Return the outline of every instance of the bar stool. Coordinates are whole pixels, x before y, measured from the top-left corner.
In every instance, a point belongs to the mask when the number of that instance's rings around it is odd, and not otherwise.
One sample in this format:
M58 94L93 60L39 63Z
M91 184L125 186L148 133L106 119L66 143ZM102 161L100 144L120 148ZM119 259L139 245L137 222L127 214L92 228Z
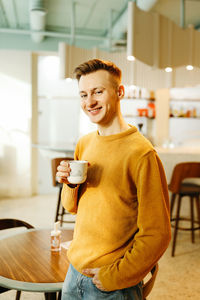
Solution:
M62 160L74 160L74 158L70 157L58 157L60 158L55 158L51 160L52 172L52 185L59 188L58 196L57 205L56 209L55 222L59 220L60 222L61 227L63 223L74 223L74 220L70 220L64 219L64 215L70 215L64 208L61 203L61 196L62 188L63 184L58 182L56 179L57 168Z
M170 213L171 217L172 227L174 227L174 233L173 238L172 251L171 255L174 256L175 254L176 241L178 230L187 230L191 231L191 240L193 244L195 240L195 233L194 235L195 230L200 230L200 184L192 183L191 180L192 178L195 182L196 177L200 179L200 162L184 162L178 164L174 167L170 183L168 187L172 193L171 198L171 204ZM189 197L190 203L190 217L188 218L181 216L180 214L182 199L187 199ZM191 225L191 228L179 226L179 220L190 221ZM194 220L194 199L196 203L197 214L198 220ZM177 205L176 214L174 218L173 213L174 205L177 198L178 202ZM198 226L194 225L198 222ZM172 223L175 222L175 224Z

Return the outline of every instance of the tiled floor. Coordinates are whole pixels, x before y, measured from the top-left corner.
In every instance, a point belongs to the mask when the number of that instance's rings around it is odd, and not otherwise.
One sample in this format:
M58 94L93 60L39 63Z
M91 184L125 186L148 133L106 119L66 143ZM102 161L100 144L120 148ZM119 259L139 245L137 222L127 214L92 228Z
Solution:
M200 237L199 232L196 232L196 239L195 244L191 244L190 233L188 232L180 232L178 235L178 242L176 251L176 255L173 259L171 256L171 244L159 262L159 270L156 282L152 292L148 298L148 300L181 300L194 299L196 300L200 299L200 287L199 283L200 273ZM52 195L44 195L21 199L0 199L0 218L10 217L22 219L30 223L37 228L51 228L53 227L57 198L57 194ZM40 293L32 293L22 292L21 300L40 300L44 299L44 295ZM10 291L0 295L0 300L10 300L15 299L15 291ZM67 226L72 228L72 225Z
M21 219L31 224L35 227L40 228L53 227L55 215L57 200L57 194L53 194L49 195L43 195L31 197L23 198L24 199L18 198L0 199L0 218L7 217L16 218Z

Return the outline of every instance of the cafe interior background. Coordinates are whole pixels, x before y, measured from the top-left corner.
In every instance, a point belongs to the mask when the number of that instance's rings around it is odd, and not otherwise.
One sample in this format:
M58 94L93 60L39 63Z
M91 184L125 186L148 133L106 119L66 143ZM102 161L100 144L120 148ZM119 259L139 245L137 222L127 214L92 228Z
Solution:
M80 63L94 57L114 61L122 70L125 96L121 104L123 115L128 122L136 126L154 145L164 165L168 182L175 164L182 161L200 161L200 0L140 0L136 1L118 0L70 0L37 0L0 0L0 197L1 217L18 217L32 223L35 227L44 225L53 226L58 189L52 186L51 159L58 157L72 156L76 142L83 135L96 128L81 111L77 83L73 76L73 69ZM185 271L182 266L200 264L198 238L195 245L191 244L189 233L184 233L181 238L183 243L188 244L173 260L167 251L160 266L164 269L165 277L161 270L155 287L149 299L183 299L190 299L190 295L195 295L198 289L194 279L191 291L179 282L174 272ZM200 275L194 266L191 278ZM22 202L28 212L22 214ZM177 292L177 287L184 290ZM171 290L166 289L168 283Z

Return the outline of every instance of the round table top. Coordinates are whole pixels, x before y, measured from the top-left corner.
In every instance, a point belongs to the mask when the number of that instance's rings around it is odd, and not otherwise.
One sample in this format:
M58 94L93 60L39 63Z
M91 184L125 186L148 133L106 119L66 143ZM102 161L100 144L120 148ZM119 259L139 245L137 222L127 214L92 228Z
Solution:
M51 252L50 243L50 234L51 230L45 229L39 230L27 230L24 232L0 240L0 286L7 287L5 288L32 291L52 292L61 290L63 281L64 281L69 264L65 249L63 249L59 252ZM61 242L72 240L73 234L72 230L61 229Z

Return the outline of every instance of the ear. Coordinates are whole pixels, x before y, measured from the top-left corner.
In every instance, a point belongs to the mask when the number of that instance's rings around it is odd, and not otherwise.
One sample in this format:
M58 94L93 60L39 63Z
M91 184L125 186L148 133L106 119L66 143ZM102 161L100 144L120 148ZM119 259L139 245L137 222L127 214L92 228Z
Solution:
M125 93L125 89L123 85L120 85L118 89L118 95L121 100L123 98Z

